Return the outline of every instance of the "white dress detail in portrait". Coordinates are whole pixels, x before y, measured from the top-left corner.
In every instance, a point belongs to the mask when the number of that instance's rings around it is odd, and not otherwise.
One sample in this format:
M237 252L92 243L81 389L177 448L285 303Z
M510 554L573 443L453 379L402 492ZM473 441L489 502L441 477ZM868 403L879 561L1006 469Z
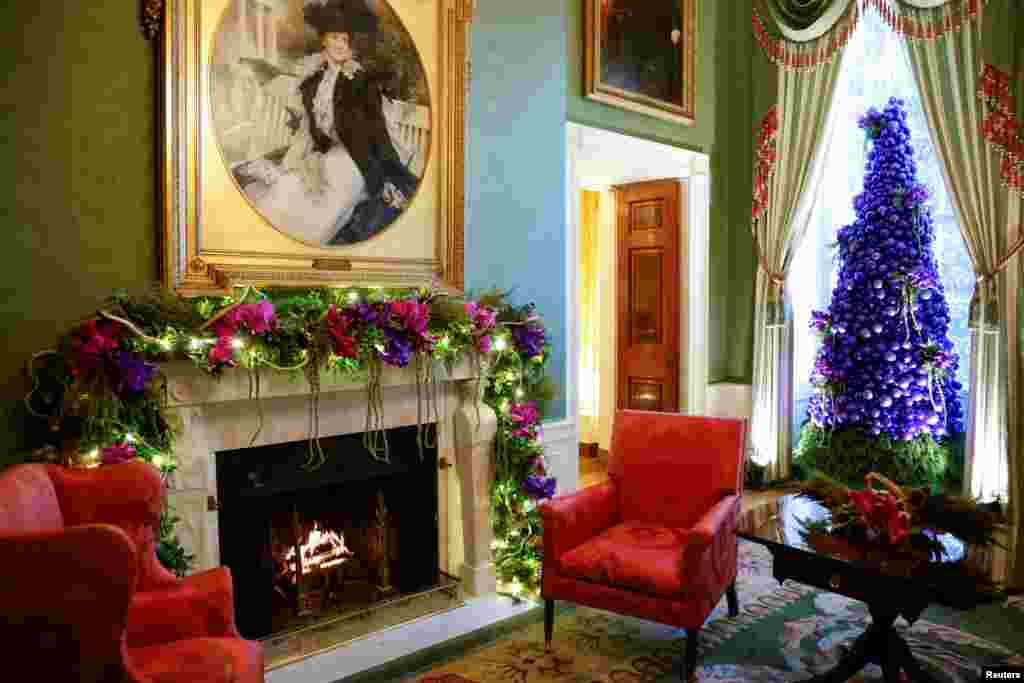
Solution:
M287 225L289 234L303 241L325 245L351 217L357 205L367 198L365 178L344 145L339 141L334 125L334 92L338 77L353 78L362 68L354 59L339 65L318 57L312 65L308 60L304 70L324 67L325 73L314 100L314 122L303 116L293 141L280 164L263 158L243 164L245 174L254 179L244 189L255 206L273 225ZM311 124L333 140L333 146L325 153L315 152L309 128Z

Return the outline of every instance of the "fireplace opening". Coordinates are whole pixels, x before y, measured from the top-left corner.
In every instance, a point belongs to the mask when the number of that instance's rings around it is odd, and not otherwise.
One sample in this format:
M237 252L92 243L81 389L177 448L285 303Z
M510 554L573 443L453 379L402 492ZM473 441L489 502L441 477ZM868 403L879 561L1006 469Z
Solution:
M439 569L437 461L437 448L417 448L415 426L388 430L390 462L377 461L365 450L361 433L320 439L327 461L315 471L306 468L308 445L306 441L256 448L219 452L216 459L219 502L219 535L221 562L233 572L238 627L244 637L258 639L299 631L371 609L440 586L444 580Z

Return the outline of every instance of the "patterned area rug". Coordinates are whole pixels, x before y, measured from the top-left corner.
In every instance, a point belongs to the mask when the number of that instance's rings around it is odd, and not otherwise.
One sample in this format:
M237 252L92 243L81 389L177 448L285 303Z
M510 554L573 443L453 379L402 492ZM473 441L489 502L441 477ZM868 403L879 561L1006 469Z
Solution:
M727 617L724 598L702 629L699 681L779 683L803 680L831 668L871 620L864 604L788 581L781 586L771 576L771 556L763 547L741 540L738 579L741 613L735 620ZM461 652L443 664L402 680L424 683L629 683L673 681L685 648L685 632L636 619L582 607L556 617L554 651L549 655L544 653L542 624L538 621L473 650ZM932 607L912 626L901 621L903 633L925 668L940 681L975 683L981 665L1024 665L1024 611L1016 604L995 604L964 613ZM870 666L851 681L882 681L882 672L879 666Z

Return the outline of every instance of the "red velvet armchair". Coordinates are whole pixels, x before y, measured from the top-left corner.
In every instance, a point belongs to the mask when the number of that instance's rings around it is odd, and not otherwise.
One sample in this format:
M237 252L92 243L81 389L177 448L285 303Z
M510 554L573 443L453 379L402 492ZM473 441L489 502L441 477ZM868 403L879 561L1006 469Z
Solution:
M137 461L82 471L40 464L14 466L0 475L0 659L17 664L32 675L24 680L156 683L250 683L264 680L262 647L241 638L235 626L231 574L222 567L179 580L160 565L155 553L155 532L163 500L163 484L156 469Z
M540 508L544 522L542 595L545 601L545 638L550 651L554 621L554 600L562 600L680 627L688 631L683 677L687 681L695 672L699 629L725 592L731 617L739 613L735 586L737 551L736 526L741 507L746 429L745 421L626 410L617 413L614 425L608 482L545 502Z

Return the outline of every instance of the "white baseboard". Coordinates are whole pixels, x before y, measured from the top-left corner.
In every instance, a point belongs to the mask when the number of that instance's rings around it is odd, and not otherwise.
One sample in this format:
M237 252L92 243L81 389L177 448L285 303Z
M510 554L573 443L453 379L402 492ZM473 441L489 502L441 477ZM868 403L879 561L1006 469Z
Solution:
M550 476L554 476L558 481L557 489L559 494L575 491L578 487L579 481L579 469L578 460L579 446L578 425L575 419L565 419L555 422L542 424L542 435L540 440L545 450L545 454L550 472Z

